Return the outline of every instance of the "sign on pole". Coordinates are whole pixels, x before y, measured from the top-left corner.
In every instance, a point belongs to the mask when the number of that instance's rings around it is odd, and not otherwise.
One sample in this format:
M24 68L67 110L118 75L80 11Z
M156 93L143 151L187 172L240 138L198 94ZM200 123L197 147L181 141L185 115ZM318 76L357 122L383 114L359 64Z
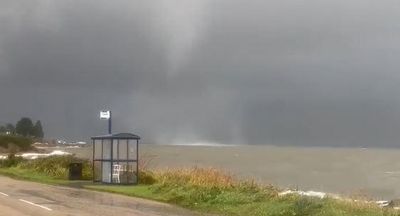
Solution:
M100 111L100 119L102 119L106 120L110 119L111 116L110 111Z
M104 111L100 111L100 119L104 120L108 120L108 133L111 134L112 130L112 122L111 111L109 110L102 110Z

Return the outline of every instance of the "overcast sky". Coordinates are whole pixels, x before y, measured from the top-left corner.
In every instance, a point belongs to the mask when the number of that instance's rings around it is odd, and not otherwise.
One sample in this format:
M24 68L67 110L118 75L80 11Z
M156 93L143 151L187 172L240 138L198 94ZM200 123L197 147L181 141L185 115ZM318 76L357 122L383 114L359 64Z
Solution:
M47 137L74 139L86 139L106 132L106 122L98 120L98 110L110 108L113 112L115 132L133 132L142 136L145 142L168 144L198 142L248 144L343 146L400 146L400 2L393 0L378 1L374 0L248 0L90 0L82 1L60 0L0 0L0 124L16 121L24 116L42 120Z

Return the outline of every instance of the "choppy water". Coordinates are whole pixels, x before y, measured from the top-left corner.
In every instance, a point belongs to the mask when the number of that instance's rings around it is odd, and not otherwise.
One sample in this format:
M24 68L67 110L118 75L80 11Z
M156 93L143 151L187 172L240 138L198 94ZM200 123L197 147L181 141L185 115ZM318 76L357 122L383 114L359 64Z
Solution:
M265 183L270 183L284 187L298 188L304 190L322 191L347 195L368 195L373 198L380 199L389 199L400 198L400 149L379 149L298 147L250 146L192 146L150 145L142 144L140 154L151 155L155 157L151 167L174 167L211 166L224 169L240 176L252 177ZM67 149L67 151L75 153L81 157L91 157L91 148L82 148L80 149Z

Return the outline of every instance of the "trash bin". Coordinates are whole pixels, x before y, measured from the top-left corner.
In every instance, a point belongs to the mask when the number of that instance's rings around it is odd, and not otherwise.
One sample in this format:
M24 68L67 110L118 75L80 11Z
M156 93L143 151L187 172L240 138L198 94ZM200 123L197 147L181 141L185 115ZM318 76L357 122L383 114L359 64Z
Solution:
M69 180L81 180L82 178L82 167L83 167L82 163L73 163L69 164Z

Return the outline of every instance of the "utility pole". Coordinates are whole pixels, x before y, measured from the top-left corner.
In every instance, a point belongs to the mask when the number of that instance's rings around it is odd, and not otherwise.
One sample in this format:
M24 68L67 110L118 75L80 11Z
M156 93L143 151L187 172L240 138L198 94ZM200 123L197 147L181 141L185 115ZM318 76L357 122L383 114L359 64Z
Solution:
M112 114L110 110L109 112L108 127L108 133L111 134L112 134Z
M100 111L100 119L104 120L108 120L108 134L112 134L112 114L110 110L103 110L105 111Z

